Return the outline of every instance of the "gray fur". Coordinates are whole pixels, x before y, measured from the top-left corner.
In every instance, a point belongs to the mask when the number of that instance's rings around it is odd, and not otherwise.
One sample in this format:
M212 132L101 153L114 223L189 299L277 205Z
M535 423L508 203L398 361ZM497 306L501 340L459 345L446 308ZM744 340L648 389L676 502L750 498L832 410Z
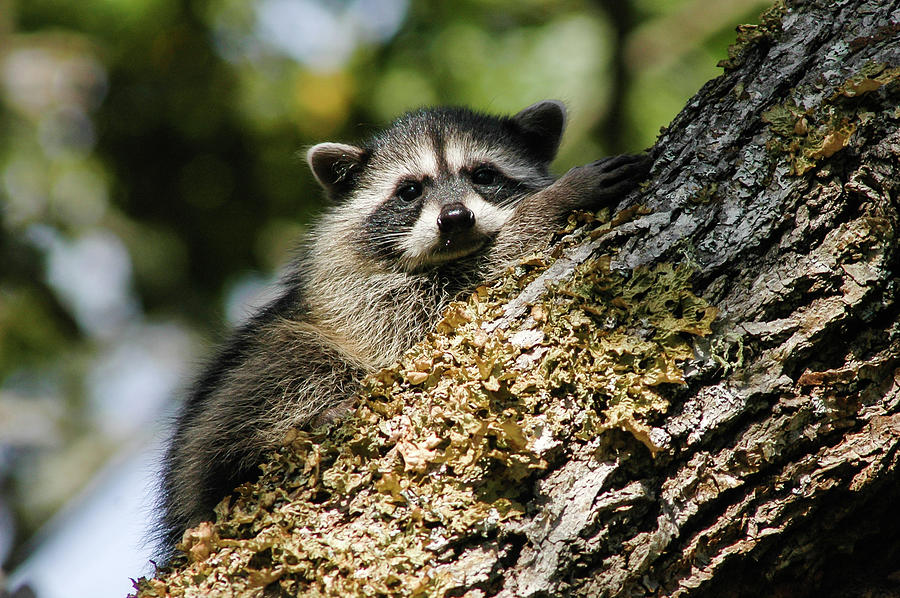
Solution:
M566 121L562 103L550 101L532 105L513 117L491 117L460 108L427 109L407 114L362 147L324 143L309 149L308 160L317 179L335 203L316 223L305 243L303 253L283 282L286 292L233 334L195 385L180 414L163 469L160 536L166 559L184 530L212 517L212 507L238 484L253 478L265 452L278 445L286 432L295 427L312 427L341 417L349 411L363 376L391 364L433 327L450 299L501 273L509 264L539 247L572 209L609 204L630 188L649 169L646 157L619 156L574 169L555 182L548 172ZM433 221L452 205L472 210L473 227L446 235ZM401 199L403 187L411 185L422 193L411 200ZM477 185L478 173L488 180L496 172L496 182Z

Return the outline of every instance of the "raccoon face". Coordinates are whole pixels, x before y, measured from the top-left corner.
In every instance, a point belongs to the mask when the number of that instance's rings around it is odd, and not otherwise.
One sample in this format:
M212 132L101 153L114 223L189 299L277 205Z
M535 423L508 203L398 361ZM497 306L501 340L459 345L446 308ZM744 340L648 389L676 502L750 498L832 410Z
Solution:
M318 181L339 204L336 210L353 221L353 246L362 254L413 272L465 257L486 248L512 215L518 200L553 183L546 169L556 152L565 122L565 110L560 102L546 101L532 106L511 117L492 117L460 108L437 108L408 113L363 147L332 143L319 144L308 151L308 161Z

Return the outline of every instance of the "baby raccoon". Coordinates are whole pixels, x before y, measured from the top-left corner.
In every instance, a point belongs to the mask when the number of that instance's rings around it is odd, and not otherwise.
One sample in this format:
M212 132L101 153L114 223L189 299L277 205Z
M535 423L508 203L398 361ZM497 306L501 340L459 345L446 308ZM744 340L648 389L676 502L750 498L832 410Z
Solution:
M239 484L254 478L265 451L277 445L291 427L315 427L349 412L363 376L393 363L436 324L449 300L502 272L509 264L538 248L574 208L596 208L613 203L648 173L649 158L629 155L609 158L571 170L555 182L547 170L558 148L567 115L562 103L544 100L510 117L493 117L461 108L424 109L407 114L361 147L327 142L312 147L306 156L313 173L334 204L311 230L302 254L282 282L283 293L238 329L206 368L180 413L163 467L161 538L168 555L184 530L212 517L213 506Z

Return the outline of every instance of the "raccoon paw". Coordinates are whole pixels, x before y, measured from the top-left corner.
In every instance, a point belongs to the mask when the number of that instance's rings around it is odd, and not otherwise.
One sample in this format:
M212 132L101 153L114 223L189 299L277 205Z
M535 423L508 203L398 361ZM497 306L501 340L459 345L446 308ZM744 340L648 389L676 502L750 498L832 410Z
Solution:
M356 399L354 397L342 401L323 410L310 418L304 427L311 430L336 422L345 418L352 413L356 405Z
M561 179L574 190L578 199L574 207L591 208L612 204L630 191L648 175L653 162L652 158L646 154L623 154L602 159L583 166L572 169Z

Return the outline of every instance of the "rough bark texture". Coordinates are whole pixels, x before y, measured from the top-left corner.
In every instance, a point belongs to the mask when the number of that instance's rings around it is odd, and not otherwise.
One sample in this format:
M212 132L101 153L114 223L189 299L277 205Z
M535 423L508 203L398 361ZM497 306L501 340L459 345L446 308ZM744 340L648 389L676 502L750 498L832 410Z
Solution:
M897 307L897 242L900 145L900 98L896 71L881 80L869 74L900 65L900 11L896 2L789 3L778 30L772 27L744 48L738 65L703 89L658 140L653 182L641 199L653 213L634 223L646 228L627 241L615 260L624 268L662 260L687 261L696 266L695 291L721 310L716 333L676 412L659 426L666 448L647 475L626 475L611 486L607 470L574 461L555 473L547 501L563 509L551 533L531 531L524 554L540 561L564 544L567 558L542 566L555 572L525 587L513 572L507 586L513 594L628 595L634 591L672 595L771 595L777 588L787 595L841 594L850 571L868 582L900 571L898 454L900 383L900 326ZM594 494L593 506L565 532L566 514L584 501L583 492ZM716 370L714 354L721 350L730 371ZM603 504L615 504L616 517L603 516ZM588 571L577 573L579 560Z
M369 584L370 594L502 596L625 596L900 595L900 476L900 311L897 304L900 168L900 2L856 1L789 2L767 14L759 28L745 28L724 75L706 85L659 138L650 185L626 201L638 215L595 232L514 293L516 297L478 327L518 348L515 360L548 360L556 341L533 327L548 318L541 305L553 288L583 274L582 265L605 254L604 272L626 274L662 264L690 266L694 293L719 310L711 335L690 337L694 359L678 360L684 383L674 374L650 384L668 403L614 419L592 429L570 413L581 433L542 435L526 422L517 456L519 488L508 492L509 512L502 512L478 489L471 496L493 507L470 531L447 532L453 523L429 516L427 492L397 477L408 471L431 484L454 462L434 456L446 448L440 435L417 446L392 427L396 447L380 458L397 460L399 469L372 468L350 492L393 497L380 522L409 507L409 526L423 525L432 538L419 569L396 570L396 586ZM191 571L195 583L222 574L210 567L236 567L238 545L255 549L246 586L233 582L229 593L251 595L323 594L346 569L325 581L281 558L285 546L260 543L262 524L249 531L255 514L194 536ZM438 350L423 363L421 354L406 366L404 384L434 386L415 400L428 406L444 390L429 373L440 360ZM192 594L176 576L141 582L141 596ZM518 386L477 361L485 387L509 401ZM350 501L329 511L336 528L357 516ZM444 583L408 588L400 578L406 574ZM329 460L317 452L300 475ZM473 348L494 342L474 335ZM542 396L554 400L561 383ZM491 442L502 449L498 431Z

